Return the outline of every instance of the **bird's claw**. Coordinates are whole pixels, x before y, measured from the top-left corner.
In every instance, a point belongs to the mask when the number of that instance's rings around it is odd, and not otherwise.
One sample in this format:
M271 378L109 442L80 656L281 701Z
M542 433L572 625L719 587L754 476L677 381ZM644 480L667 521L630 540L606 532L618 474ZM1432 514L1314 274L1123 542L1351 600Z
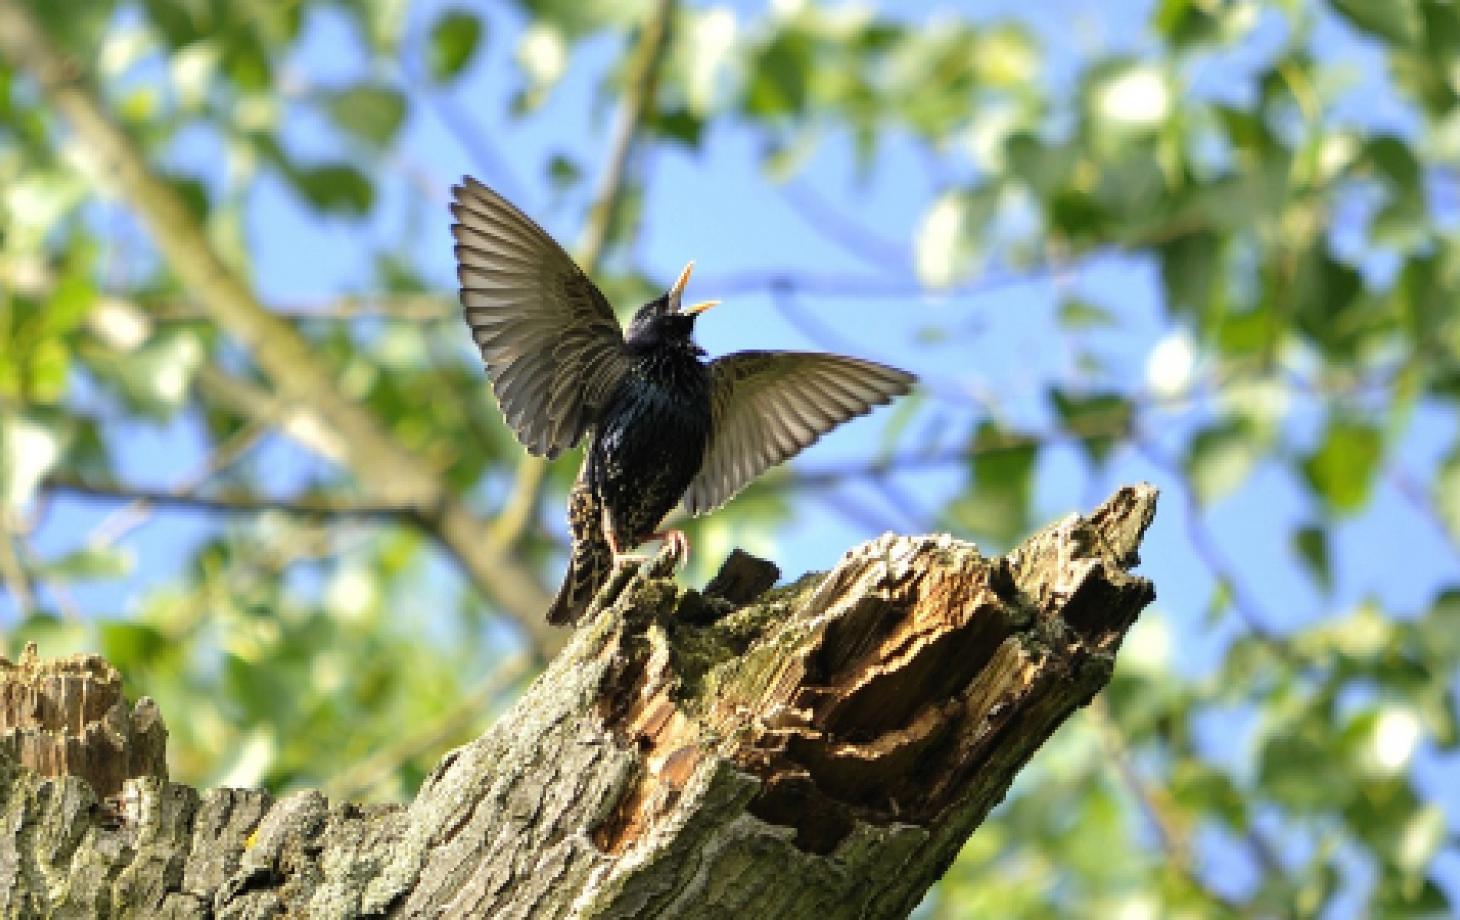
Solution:
M675 529L653 534L653 538L663 540L673 559L676 568L687 564L690 554L690 544L687 536L683 531Z

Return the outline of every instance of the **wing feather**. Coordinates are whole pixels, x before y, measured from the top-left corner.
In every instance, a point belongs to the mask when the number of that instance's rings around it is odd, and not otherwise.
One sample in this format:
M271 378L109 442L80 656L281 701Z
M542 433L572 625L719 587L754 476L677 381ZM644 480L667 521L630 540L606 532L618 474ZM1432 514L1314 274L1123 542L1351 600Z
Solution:
M701 515L721 506L765 470L794 456L834 427L908 392L916 378L905 372L870 361L828 354L747 350L718 359L710 363L712 430L701 469L685 493L683 504L691 514Z
M464 315L484 361L506 423L531 453L552 457L579 441L622 376L627 365L622 331L607 300L560 246L543 229L496 192L469 177L453 190L453 232Z

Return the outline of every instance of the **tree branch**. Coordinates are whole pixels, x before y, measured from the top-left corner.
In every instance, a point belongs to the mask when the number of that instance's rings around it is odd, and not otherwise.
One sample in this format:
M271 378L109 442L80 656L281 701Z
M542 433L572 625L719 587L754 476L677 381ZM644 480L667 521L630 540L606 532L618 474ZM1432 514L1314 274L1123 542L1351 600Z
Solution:
M562 634L546 625L542 616L549 598L533 571L494 539L483 523L445 491L441 477L389 436L372 413L346 397L308 343L289 322L265 309L234 270L207 244L208 237L174 189L154 173L142 154L112 119L92 91L81 82L79 64L63 55L19 0L0 0L0 54L38 83L48 100L69 122L87 150L148 227L155 242L177 276L215 320L246 347L285 405L305 405L334 434L349 469L382 503L415 507L458 561L478 588L520 624L541 655L551 655L562 643Z
M0 863L28 869L0 873L0 913L107 916L515 916L601 918L722 916L820 918L829 910L864 917L903 917L917 904L1045 739L1108 682L1123 635L1154 595L1150 582L1128 573L1155 508L1153 488L1125 487L1089 516L1070 515L995 560L948 536L886 537L850 550L834 569L764 594L763 569L736 555L741 577L721 577L701 594L666 579L668 556L617 572L564 652L485 736L446 755L408 806L333 805L316 791L280 799L242 790L195 791L145 770L128 773L114 811L99 806L93 786L46 761L0 759ZM13 691L15 668L0 665L0 701L19 699L37 714L51 709ZM80 719L47 729L83 745L103 735ZM107 669L97 658L72 664L78 681Z
M304 495L283 497L229 492L207 495L192 492L114 484L92 483L67 476L51 476L43 484L42 491L128 503L142 502L150 505L228 513L255 513L273 511L316 517L368 519L413 520L417 510L407 505L391 505L316 495Z

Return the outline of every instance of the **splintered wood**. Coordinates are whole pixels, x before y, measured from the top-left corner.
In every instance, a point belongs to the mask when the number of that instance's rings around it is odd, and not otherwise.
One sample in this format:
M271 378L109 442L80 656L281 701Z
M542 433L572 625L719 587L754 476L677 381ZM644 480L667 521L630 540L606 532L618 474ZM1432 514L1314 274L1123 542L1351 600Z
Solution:
M117 794L126 779L141 776L166 777L165 748L166 731L159 712L150 699L143 698L132 711L126 707L120 674L99 656L79 655L57 660L39 660L34 644L27 646L18 665L0 657L0 754L43 776L75 775L88 780L100 799Z
M851 550L834 570L787 593L783 615L760 618L758 634L738 648L706 640L701 631L734 627L734 614L704 628L674 621L671 602L627 616L611 680L605 682L599 708L608 727L639 752L639 773L592 839L606 853L624 853L670 812L700 763L713 756L730 762L762 782L746 810L762 820L794 829L795 844L808 853L831 853L860 822L929 825L976 794L996 802L1019 767L1062 721L1106 683L1123 633L1155 595L1151 583L1124 571L1137 561L1136 546L1154 511L1154 490L1140 487L1122 490L1091 516L1069 518L1037 535L1005 558L986 559L970 544L947 537L885 537ZM702 673L689 689L681 669Z

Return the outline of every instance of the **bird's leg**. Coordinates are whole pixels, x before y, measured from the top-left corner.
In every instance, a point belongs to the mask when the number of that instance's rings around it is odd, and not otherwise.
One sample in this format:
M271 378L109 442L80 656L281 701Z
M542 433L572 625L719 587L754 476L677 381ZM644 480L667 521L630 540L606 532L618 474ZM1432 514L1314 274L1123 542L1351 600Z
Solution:
M649 538L664 540L670 547L679 565L687 564L690 553L690 545L687 535L681 530L673 529L652 533Z
M604 534L612 554L614 569L626 565L638 565L647 560L647 556L626 551L620 545L610 526L605 521Z

